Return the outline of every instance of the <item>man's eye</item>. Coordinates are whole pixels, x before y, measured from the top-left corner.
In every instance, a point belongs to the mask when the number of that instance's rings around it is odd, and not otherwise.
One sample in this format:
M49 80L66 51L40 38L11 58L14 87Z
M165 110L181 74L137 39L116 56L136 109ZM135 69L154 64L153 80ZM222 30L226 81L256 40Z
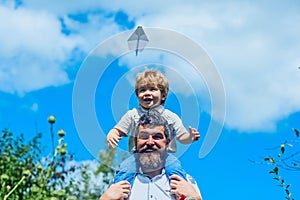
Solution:
M147 135L140 135L139 138L142 139L148 139L150 137Z
M155 140L159 140L163 139L163 135L159 133L160 134L157 134L153 135L153 139Z

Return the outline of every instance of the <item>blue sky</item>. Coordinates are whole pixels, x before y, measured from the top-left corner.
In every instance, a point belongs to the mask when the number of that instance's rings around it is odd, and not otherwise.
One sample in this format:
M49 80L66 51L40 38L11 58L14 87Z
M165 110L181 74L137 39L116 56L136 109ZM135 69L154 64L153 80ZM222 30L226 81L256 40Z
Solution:
M50 149L51 144L47 119L49 115L55 115L57 119L55 130L63 129L67 131L66 140L70 152L74 152L78 160L94 160L95 152L104 140L104 135L127 109L138 106L133 92L134 75L147 64L157 64L170 80L171 90L166 103L166 107L182 116L185 125L198 127L202 135L200 141L179 152L179 157L186 170L196 178L205 199L284 199L284 194L268 172L272 167L253 163L248 160L261 161L265 156L278 154L265 149L278 145L293 136L292 128L300 128L300 96L299 92L300 76L299 66L300 36L300 4L296 1L184 1L137 1L99 2L90 0L66 2L56 1L9 1L1 0L0 8L0 40L0 128L7 128L16 134L23 132L29 139L37 132L44 132L43 143ZM118 42L111 46L103 46L109 42L114 42L122 36L131 33L138 25L142 25L149 36L153 36L152 27L182 35L194 42L206 52L211 61L211 68L200 75L196 73L186 57L156 48L146 49L137 56L128 50L121 52L125 47ZM203 158L199 159L199 152L208 133L209 125L212 121L217 121L222 128L221 134L211 152ZM93 91L80 98L83 102L94 102L79 109L80 121L76 121L76 112L74 113L74 95L76 83L84 90L85 86L95 87ZM172 40L172 37L159 41L150 37L149 45L166 44L194 55L199 53L181 40ZM297 200L300 196L299 172L283 172L287 182L292 184L291 191ZM218 87L216 91L224 92L226 100L220 101L215 95L215 88L209 72L216 70L221 79L222 88ZM94 84L92 79L79 80L85 66L92 66L96 73L102 72ZM101 67L102 60L92 59L103 49L107 50L105 59L110 58L115 62ZM102 132L94 131L92 123L85 113L93 110ZM226 108L224 124L219 117L219 104L224 104ZM83 132L77 130L83 122L90 130ZM126 149L126 140L121 143L121 148Z

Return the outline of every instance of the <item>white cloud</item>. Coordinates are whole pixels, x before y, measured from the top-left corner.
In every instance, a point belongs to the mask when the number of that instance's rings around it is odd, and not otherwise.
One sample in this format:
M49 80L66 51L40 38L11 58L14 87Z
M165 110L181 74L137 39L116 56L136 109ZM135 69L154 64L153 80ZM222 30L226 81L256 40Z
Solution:
M60 25L55 16L45 12L41 12L22 9L15 10L8 7L0 7L0 17L6 21L1 25L0 38L1 47L0 50L1 59L0 64L0 90L6 92L24 94L22 93L50 86L54 86L64 84L69 82L68 77L63 65L70 55L70 51L77 45L75 41L67 37L60 32Z
M300 25L295 22L299 20L300 15L293 9L287 14L284 10L280 10L281 5L268 6L264 5L245 3L232 3L230 4L216 3L207 6L205 5L192 8L181 4L180 12L178 8L176 12L170 9L158 14L140 19L140 24L146 23L151 25L166 27L181 31L204 45L208 52L212 57L223 79L227 95L227 112L226 125L230 128L237 129L241 131L260 131L275 130L277 121L300 109L300 95L298 91L300 80L300 72L296 69L300 64L297 52L300 52L300 41L297 35L300 35Z
M227 93L227 102L228 106L226 123L228 127L244 131L272 131L276 129L276 123L281 119L288 116L292 113L299 111L300 107L300 94L297 92L300 78L299 70L296 69L299 64L299 60L296 52L300 52L300 42L296 35L300 35L300 26L290 21L299 19L299 15L291 12L289 16L275 15L271 9L267 11L261 8L257 8L253 13L251 17L249 16L245 19L245 23L238 28L230 28L226 34L225 30L209 36L205 36L208 52L214 57L214 60L222 75ZM289 29L293 23L292 29ZM219 38L214 41L213 38ZM269 18L271 16L276 18Z
M106 12L89 12L90 8L82 5L84 4L75 4L71 6L46 2L40 4L36 2L27 1L15 10L13 3L0 6L0 18L5 19L0 28L0 41L1 45L0 50L0 91L22 94L50 86L59 86L70 82L67 72L67 63L69 60L84 59L74 57L73 51L77 51L87 53L103 40L120 31L119 26L113 22L113 15L108 17ZM82 23L71 18L69 14L77 14L78 11L86 13L88 22ZM71 34L67 35L63 33L62 28L61 19ZM95 3L91 3L91 8L94 4ZM80 66L75 67L71 67L76 69Z
M223 79L227 95L227 114L226 125L231 128L246 131L274 130L276 122L292 113L300 110L300 95L297 88L300 80L299 59L300 46L299 3L295 2L289 4L278 2L272 4L253 2L222 2L214 1L207 3L196 1L175 2L168 0L159 2L151 1L130 2L126 1L120 1L113 4L109 2L82 1L76 0L69 3L58 1L39 2L31 0L27 0L17 11L6 7L0 7L0 17L7 20L0 27L1 58L0 65L0 90L8 92L26 92L52 85L61 85L70 81L63 65L76 47L85 52L90 51L98 43L122 30L120 26L113 21L113 13L121 9L129 15L129 20L135 20L136 24L146 27L156 27L169 28L184 34L196 41L204 47L215 63ZM79 12L87 14L87 23L80 23L70 18L68 14L75 14ZM59 22L59 16L63 19L67 27L75 33L68 36L61 33L61 26Z
M203 45L217 66L224 81L227 99L227 114L226 123L227 127L243 131L273 131L276 127L276 123L281 119L300 110L300 94L298 90L300 82L300 72L297 68L300 64L298 52L300 52L300 27L299 23L300 15L297 11L298 4L289 6L278 3L273 5L261 4L247 2L215 3L208 4L198 3L191 5L187 3L177 4L173 1L172 5L165 6L163 11L159 9L155 13L151 12L143 17L137 18L137 22L145 27L150 26L169 28L185 34Z

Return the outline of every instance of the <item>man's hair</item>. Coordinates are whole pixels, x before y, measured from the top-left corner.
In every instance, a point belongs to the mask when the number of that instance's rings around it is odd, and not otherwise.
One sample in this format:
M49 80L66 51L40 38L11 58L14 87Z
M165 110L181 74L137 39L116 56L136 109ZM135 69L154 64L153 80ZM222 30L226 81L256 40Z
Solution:
M157 86L161 92L161 94L166 96L167 97L169 89L169 85L168 80L161 72L156 70L146 69L145 71L138 74L137 75L136 77L135 90L136 95L138 95L138 92L141 87L144 87L149 85L152 86ZM162 100L161 104L164 104L165 100Z
M173 139L174 137L174 135L173 126L169 125L167 121L158 111L154 109L151 109L149 110L141 116L138 122L138 126L151 126L149 127L163 126L164 128L164 132L167 140L169 139Z

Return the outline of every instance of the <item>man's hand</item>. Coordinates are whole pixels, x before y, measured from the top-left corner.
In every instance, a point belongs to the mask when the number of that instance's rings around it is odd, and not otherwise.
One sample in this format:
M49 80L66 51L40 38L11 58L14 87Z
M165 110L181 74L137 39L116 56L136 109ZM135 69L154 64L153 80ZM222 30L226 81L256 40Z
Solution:
M107 141L110 147L114 148L118 146L118 142L122 139L121 138L119 131L116 129L114 128L110 130L107 136Z
M190 136L192 137L192 141L197 141L200 137L200 135L197 129L195 128L189 127Z
M115 184L112 184L104 193L100 198L99 200L123 200L129 197L130 193L130 183L127 181L121 181Z
M194 197L198 200L202 200L201 195L199 194L191 183L186 181L181 177L177 175L171 175L170 178L171 179L170 184L171 189L170 192L178 197L182 196L183 195L187 197Z

